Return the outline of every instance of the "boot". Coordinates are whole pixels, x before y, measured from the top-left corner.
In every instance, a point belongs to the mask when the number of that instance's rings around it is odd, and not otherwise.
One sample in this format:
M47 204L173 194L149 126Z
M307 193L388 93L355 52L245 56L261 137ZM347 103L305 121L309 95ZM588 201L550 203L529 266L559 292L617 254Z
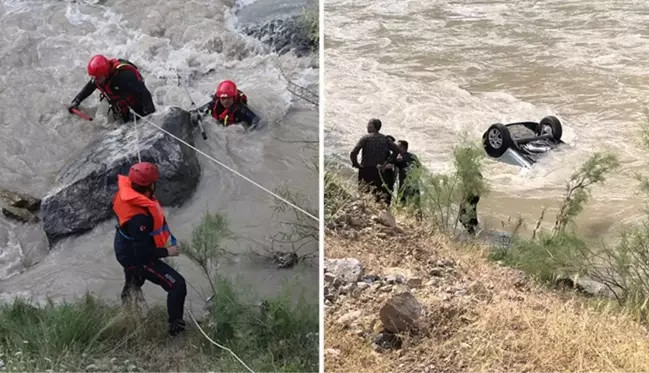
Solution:
M169 323L169 335L171 336L175 336L185 331L186 324L185 324L184 320L180 319L173 321Z

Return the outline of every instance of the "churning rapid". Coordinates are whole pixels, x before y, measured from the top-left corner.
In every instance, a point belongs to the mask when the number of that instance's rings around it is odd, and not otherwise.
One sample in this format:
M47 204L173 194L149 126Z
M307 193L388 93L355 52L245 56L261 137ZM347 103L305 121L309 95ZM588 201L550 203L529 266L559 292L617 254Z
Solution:
M284 74L296 84L317 92L318 78L317 56L297 57L292 53L275 56L258 40L237 31L239 21L235 12L241 5L228 0L194 0L175 2L149 0L67 1L35 1L3 0L0 4L0 64L2 68L0 90L0 188L25 192L40 197L46 194L58 172L78 151L117 126L106 118L106 104L98 104L98 91L82 103L80 108L95 118L91 123L69 114L65 108L88 80L86 65L93 54L128 59L140 68L159 112L173 106L191 109L190 100L176 77L180 74L197 106L207 102L221 80L232 78L247 95L251 108L267 122L265 128L246 134L240 126L224 128L206 120L207 141L196 134L196 147L270 190L286 184L309 198L317 206L318 181L309 167L319 150L304 144L318 139L318 108L292 97ZM113 243L115 220L107 221L85 235L66 239L56 244L49 253L39 224L19 224L0 217L0 296L9 297L18 294L63 298L83 294L87 289L106 298L117 300L123 282L123 272L114 256ZM228 245L227 251L244 254L251 249L262 254L270 247L269 236L286 229L275 217L274 205L281 203L264 191L201 155L197 155L203 171L195 194L182 207L166 209L169 225L179 239L188 239L205 211L226 213L230 229L242 239ZM254 255L238 255L233 263L223 262L220 271L262 296L275 293L288 278L299 275L304 286L316 289L312 298L317 301L317 270L282 270ZM180 271L193 286L206 289L205 281L197 269L182 255L173 259ZM163 301L167 294L157 286L147 283L143 290L147 296ZM255 5L256 13L271 13L276 7L275 0L261 0ZM204 298L188 287L188 305L202 306ZM294 10L284 4L285 10L299 12L301 4L296 0ZM313 241L309 250L316 251L319 243Z
M642 214L642 200L635 194L638 188L633 174L646 168L647 152L640 143L639 124L648 119L644 115L647 92L646 62L649 58L649 32L646 27L649 5L643 2L565 0L535 1L463 1L327 0L325 4L325 77L326 103L325 126L325 156L339 156L348 164L348 153L361 135L369 118L377 117L383 120L382 132L409 141L409 147L434 173L452 168L451 149L466 130L472 139L479 140L490 124L540 120L547 115L559 116L564 125L564 140L571 145L548 155L529 171L490 160L486 160L486 173L493 191L478 206L479 218L490 228L501 228L501 222L521 214L532 228L544 205L550 207L545 220L551 221L571 173L591 154L597 151L610 151L619 155L622 168L603 185L593 190L593 199L577 222L583 232L612 232L618 222L631 223Z

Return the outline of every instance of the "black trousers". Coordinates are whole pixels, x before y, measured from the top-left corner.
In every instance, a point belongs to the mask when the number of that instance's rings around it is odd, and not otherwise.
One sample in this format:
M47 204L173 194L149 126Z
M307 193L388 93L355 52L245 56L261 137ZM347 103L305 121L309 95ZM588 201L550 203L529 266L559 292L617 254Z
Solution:
M183 319L185 298L187 294L186 283L184 278L170 266L159 259L154 259L143 265L125 265L120 262L124 268L125 278L125 283L122 292L121 297L123 301L127 301L133 296L135 291L139 291L146 280L162 287L168 293L167 300L168 320L170 324Z
M474 195L469 197L460 205L460 223L464 226L468 233L473 234L475 233L475 230L479 223L477 216L477 206L481 197Z
M389 180L385 180L385 175L384 177L377 167L365 167L358 170L358 180L359 188L369 188L371 193L373 194L377 202L383 202L389 206L391 202L392 197L389 189L382 184L388 184Z

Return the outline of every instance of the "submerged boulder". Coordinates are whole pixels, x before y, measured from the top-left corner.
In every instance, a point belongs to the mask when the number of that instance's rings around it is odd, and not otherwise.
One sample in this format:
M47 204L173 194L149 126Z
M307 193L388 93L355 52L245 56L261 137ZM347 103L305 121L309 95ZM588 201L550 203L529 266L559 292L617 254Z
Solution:
M0 204L3 215L10 219L11 219L26 223L34 222L38 222L37 214L40 207L41 201L40 199L21 193L9 190L0 189Z
M112 200L117 188L117 174L127 175L131 165L138 162L138 142L141 160L152 162L159 166L160 180L156 188L156 195L162 206L177 206L185 202L195 191L201 175L201 170L195 151L151 125L138 120L137 133L132 122L109 132L86 147L61 169L53 187L42 200L41 209L41 218L44 229L51 243L70 235L80 234L92 229L100 223L115 216L112 210ZM194 145L193 127L190 123L188 111L173 107L163 114L157 113L150 115L148 119L189 144ZM159 124L161 115L164 115L163 124Z
M280 55L293 51L299 57L303 57L309 55L312 51L317 50L318 44L316 39L317 31L317 24L311 24L302 16L296 15L266 21L262 23L242 26L241 31L245 34L253 37L261 41L275 50Z
M32 212L36 211L40 208L41 200L35 197L26 194L4 189L0 189L0 199L4 200L8 204L13 207L18 208L26 209Z

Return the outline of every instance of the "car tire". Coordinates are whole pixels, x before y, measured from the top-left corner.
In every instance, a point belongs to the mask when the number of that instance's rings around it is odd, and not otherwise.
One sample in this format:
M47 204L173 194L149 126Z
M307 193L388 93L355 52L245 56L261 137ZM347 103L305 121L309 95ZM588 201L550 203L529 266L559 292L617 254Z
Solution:
M497 123L490 126L483 136L483 144L486 154L493 158L499 158L510 148L516 146L511 136L509 129L504 125L500 123Z
M537 131L539 135L543 134L544 127L550 127L551 131L552 131L553 139L557 142L561 141L562 133L562 127L561 123L557 117L553 116L546 116L540 121L538 126Z

